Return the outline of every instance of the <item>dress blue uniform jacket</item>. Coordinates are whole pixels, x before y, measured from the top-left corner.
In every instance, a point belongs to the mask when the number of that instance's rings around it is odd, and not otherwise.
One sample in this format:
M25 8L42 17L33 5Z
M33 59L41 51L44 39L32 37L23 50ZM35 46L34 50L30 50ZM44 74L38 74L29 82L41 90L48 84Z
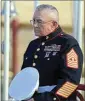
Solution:
M75 92L77 88L80 81L82 71L83 57L82 52L78 43L76 39L69 35L63 32L61 28L60 29L60 25L55 31L46 36L38 38L30 42L24 55L24 57L23 64L21 69L25 68L26 67L30 67L30 66L35 68L39 71L40 77L40 86L43 86L50 85L48 86L55 85L57 86L50 92L53 92L60 100L61 101L75 101L75 96L76 98Z

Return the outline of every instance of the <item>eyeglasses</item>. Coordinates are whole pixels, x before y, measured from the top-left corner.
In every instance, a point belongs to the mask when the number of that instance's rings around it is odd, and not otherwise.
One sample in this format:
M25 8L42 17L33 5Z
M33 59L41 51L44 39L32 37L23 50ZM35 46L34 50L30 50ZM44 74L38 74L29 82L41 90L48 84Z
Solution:
M32 25L36 24L40 25L50 22L52 22L52 20L45 22L41 20L30 20L30 22Z

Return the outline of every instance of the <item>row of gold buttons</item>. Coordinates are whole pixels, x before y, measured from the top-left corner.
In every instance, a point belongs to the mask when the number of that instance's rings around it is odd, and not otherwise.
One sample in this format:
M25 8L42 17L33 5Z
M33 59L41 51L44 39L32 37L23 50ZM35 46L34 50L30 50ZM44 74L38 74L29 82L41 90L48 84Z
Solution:
M35 54L34 57L36 60L38 57L38 55ZM35 66L36 66L36 63L34 61L32 65ZM42 42L42 46L45 45L45 42ZM40 47L39 49L38 47L36 51L40 51Z

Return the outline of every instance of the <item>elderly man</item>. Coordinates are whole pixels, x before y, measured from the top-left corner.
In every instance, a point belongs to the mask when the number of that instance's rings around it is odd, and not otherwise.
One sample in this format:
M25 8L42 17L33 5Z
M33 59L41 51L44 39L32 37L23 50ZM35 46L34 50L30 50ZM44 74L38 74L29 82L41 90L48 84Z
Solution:
M34 13L33 18L31 21L32 25L33 25L34 31L36 36L38 36L40 37L36 39L32 41L31 41L24 55L24 59L22 67L23 70L26 67L30 67L30 66L35 68L39 71L40 77L39 86L39 90L34 94L32 99L30 101L34 100L35 101L76 101L76 90L80 81L81 75L82 70L83 58L82 52L76 39L69 35L63 32L60 26L59 25L59 18L57 9L51 5L43 4L44 5L39 5L36 9Z

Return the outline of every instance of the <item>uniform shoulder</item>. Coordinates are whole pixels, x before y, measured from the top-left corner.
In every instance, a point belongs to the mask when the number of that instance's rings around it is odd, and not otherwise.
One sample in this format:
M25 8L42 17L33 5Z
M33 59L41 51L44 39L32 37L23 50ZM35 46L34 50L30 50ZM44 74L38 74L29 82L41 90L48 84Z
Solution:
M37 39L32 39L34 40L30 41L30 44L34 44L35 42L35 44L39 42L40 39L39 38L35 38Z
M39 38L37 38L33 40L29 42L29 43L25 52L26 55L30 49L31 52L32 51L34 51L38 45L39 41Z
M65 40L67 41L65 42L76 44L78 44L77 40L71 35L63 32L63 36L61 37Z
M63 40L63 43L61 52L63 52L67 51L76 46L77 46L80 51L79 47L80 48L79 44L76 39L72 36L68 34L64 33L63 34L61 40Z

